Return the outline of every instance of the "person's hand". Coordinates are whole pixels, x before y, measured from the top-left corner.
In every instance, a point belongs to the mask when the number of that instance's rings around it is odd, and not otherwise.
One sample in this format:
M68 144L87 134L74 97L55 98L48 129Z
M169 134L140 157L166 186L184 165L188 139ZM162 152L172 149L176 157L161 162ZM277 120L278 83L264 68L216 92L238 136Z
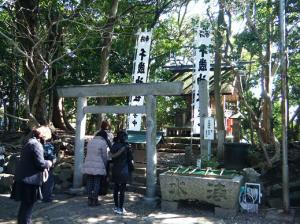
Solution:
M46 167L49 169L52 165L52 161L48 160L44 161L46 162Z

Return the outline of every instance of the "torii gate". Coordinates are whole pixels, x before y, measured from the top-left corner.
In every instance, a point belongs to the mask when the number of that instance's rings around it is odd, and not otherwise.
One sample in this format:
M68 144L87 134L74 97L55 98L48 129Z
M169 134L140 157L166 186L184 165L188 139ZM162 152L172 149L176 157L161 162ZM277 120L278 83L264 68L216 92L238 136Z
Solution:
M157 179L157 161L156 138L156 96L177 95L182 94L183 86L183 82L162 82L160 83L121 84L103 85L101 84L57 87L58 97L77 97L76 133L75 138L75 158L73 182L73 188L79 188L82 184L82 175L81 170L84 159L84 141L86 125L86 113L122 113L126 114L133 113L146 113L146 123L147 127L146 134L146 156L147 160L146 175L146 198L151 199L155 199ZM145 105L139 106L87 106L87 97L125 97L127 96L145 96L146 100Z

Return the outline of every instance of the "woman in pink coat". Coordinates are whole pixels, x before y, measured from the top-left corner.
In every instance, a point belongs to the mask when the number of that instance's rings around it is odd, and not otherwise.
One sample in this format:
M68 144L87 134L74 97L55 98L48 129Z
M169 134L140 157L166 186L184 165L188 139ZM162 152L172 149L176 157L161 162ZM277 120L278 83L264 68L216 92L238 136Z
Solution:
M94 137L94 138L89 141L87 147L87 154L83 165L82 172L87 175L87 181L88 205L90 206L98 206L98 195L100 188L101 179L106 177L107 154L108 155L107 133L103 131L99 131Z

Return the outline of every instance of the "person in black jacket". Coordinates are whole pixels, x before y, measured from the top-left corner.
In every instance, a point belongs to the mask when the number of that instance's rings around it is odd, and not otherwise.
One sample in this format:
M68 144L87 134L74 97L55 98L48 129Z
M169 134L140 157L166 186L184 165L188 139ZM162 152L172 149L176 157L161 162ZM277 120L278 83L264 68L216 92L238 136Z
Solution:
M29 139L22 149L19 163L17 165L13 187L12 186L11 198L17 201L21 201L18 214L18 224L28 224L32 223L31 219L33 207L34 203L38 200L42 198L40 187L43 181L43 175L44 171L52 166L52 161L44 159L43 151L43 147L42 145L46 140L51 138L51 131L48 127L42 126L33 131L33 137Z
M123 214L126 212L123 207L125 196L126 185L130 178L132 170L130 168L129 163L133 163L133 158L131 150L127 142L128 136L125 131L118 132L111 149L112 161L113 164L112 169L112 180L114 183L114 190L113 194L114 200L115 205L114 212L118 214Z

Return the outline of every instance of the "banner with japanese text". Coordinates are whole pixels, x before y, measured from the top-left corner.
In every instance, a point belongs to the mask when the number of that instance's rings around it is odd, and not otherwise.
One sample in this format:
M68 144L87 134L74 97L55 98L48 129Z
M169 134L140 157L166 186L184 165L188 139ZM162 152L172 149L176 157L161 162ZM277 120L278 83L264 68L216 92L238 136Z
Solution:
M150 53L151 41L152 34L151 30L150 32L144 31L146 32L138 32L136 51L136 53L134 63L133 76L132 74L133 83L146 83L148 78L148 70ZM131 130L140 131L141 129L142 114L129 114L128 119L128 130ZM140 106L144 104L144 96L132 96L129 103L130 106Z
M210 36L210 31L199 28L198 27L196 36L194 42L195 49L194 62L194 69L192 81L192 118L193 130L193 134L200 134L200 122L199 105L200 107L199 100L199 84L202 80L206 80L209 89L209 84L210 62L210 55L209 48L211 43Z

